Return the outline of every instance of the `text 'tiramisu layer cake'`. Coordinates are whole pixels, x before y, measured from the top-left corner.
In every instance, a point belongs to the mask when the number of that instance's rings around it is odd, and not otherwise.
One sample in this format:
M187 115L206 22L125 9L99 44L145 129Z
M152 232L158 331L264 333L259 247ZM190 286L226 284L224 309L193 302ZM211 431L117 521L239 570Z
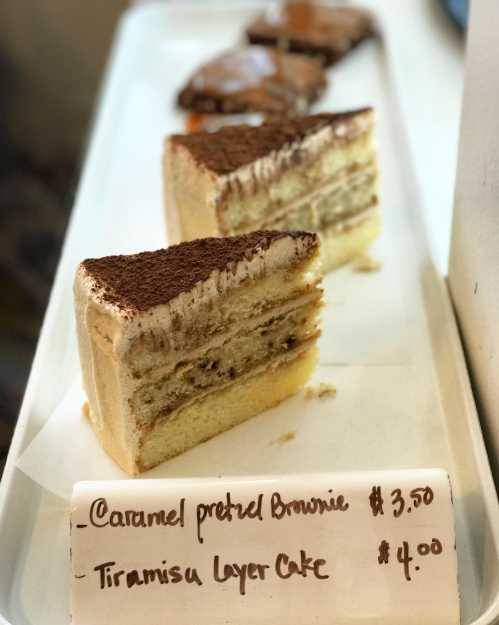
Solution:
M319 332L317 317L321 302L318 236L302 232L256 232L239 237L198 240L154 252L85 260L78 268L75 283L76 319L84 384L89 403L91 424L104 447L120 466L130 474L138 473L186 450L280 402L304 385L315 365L316 353L314 345Z
M254 127L246 126L225 127L214 133L199 132L188 135L174 135L167 140L164 160L168 239L173 243L205 236L221 236L234 235L259 229L296 229L319 232L322 239L323 266L325 270L336 267L364 250L379 235L381 220L378 204L376 155L373 136L374 114L369 108L350 112L313 115Z

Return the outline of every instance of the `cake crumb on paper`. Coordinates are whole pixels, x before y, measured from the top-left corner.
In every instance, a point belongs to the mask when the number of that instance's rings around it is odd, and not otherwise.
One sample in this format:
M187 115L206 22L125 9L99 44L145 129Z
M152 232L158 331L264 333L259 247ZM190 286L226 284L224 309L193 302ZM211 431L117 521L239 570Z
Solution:
M90 414L89 403L85 401L81 408L82 414L87 418L89 418Z
M296 438L296 432L294 431L290 431L288 432L283 434L279 437L270 443L273 444L279 444L281 445L290 442Z
M319 385L307 387L304 392L304 397L308 400L316 398L322 399L330 397L335 397L337 393L336 387L331 383L321 382Z
M379 271L381 268L381 262L377 260L370 255L365 253L356 257L353 261L353 270L356 272L370 272Z

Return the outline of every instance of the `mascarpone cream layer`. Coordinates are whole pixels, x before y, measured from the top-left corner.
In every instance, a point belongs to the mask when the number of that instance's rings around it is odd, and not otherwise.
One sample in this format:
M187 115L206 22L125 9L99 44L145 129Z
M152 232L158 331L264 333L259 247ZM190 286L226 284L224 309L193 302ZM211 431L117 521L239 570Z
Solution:
M214 349L219 348L244 331L249 334L256 328L277 317L293 312L314 302L319 302L322 296L322 289L316 288L312 291L287 301L282 304L272 308L264 313L244 319L240 322L232 324L223 332L219 332L195 349L171 353L159 352L156 361L151 368L140 368L140 361L135 360L130 363L130 384L132 388L139 388L142 383L143 376L147 375L149 381L153 382L175 371L179 365L201 358L208 352Z
M158 414L151 427L165 420L173 420L181 416L181 411L211 394L225 389L233 385L241 383L268 370L276 369L283 364L292 361L313 347L317 339L320 335L320 331L318 331L307 340L301 343L290 350L282 353L264 363L253 368L245 374L240 375L233 380L223 382L215 387L211 387L198 393L193 397L189 399L176 409L166 415ZM148 431L151 428L144 428L144 433Z

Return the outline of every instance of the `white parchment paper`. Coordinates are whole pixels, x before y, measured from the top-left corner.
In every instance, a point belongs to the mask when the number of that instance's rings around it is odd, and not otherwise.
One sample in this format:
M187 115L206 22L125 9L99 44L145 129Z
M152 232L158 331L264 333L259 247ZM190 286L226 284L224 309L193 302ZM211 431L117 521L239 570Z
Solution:
M332 382L337 388L337 396L324 399L306 399L303 393L299 393L278 406L143 474L142 478L188 477L205 477L235 475L407 468L424 468L446 450L439 448L446 442L442 436L427 436L434 406L416 391L421 379L414 385L414 367L409 365L320 366L311 383ZM18 467L45 489L68 501L74 484L79 481L124 479L128 477L104 452L82 412L85 399L79 378L73 384L51 417L18 460ZM393 444L394 439L408 441L403 451Z

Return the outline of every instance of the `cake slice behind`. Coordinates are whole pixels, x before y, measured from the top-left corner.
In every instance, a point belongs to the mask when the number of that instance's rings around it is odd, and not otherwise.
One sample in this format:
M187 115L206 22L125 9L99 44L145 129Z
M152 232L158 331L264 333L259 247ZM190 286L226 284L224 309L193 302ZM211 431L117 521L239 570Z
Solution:
M299 229L318 232L322 239L324 270L333 269L361 252L380 234L381 216L378 208L377 163L374 141L374 115L371 108L354 111L315 115L256 126L236 126L223 128L213 133L201 132L188 135L173 135L167 140L164 155L164 176L166 199L166 216L169 242L177 242L203 236L223 236L240 234L263 228L284 230Z

